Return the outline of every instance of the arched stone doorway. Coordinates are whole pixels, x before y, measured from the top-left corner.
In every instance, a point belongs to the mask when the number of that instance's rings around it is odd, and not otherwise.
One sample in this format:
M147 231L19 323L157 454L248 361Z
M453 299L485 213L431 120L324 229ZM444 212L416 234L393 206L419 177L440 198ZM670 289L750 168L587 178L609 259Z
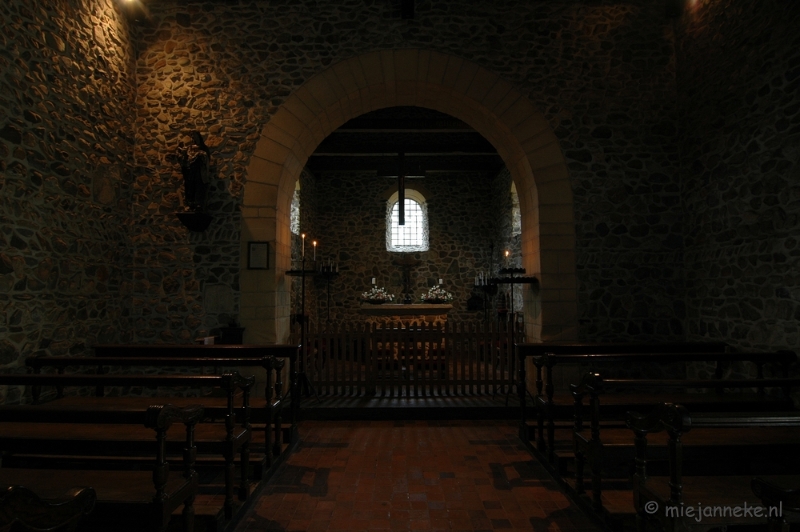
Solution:
M283 273L290 268L290 204L297 180L308 158L325 137L348 120L376 109L393 106L420 106L447 113L469 124L494 145L510 172L518 192L522 217L523 266L542 281L539 292L526 291L525 308L526 330L530 339L575 339L577 328L577 288L575 262L575 232L572 191L567 167L556 138L544 116L514 86L488 70L456 56L420 49L377 51L345 60L312 77L291 95L264 127L248 168L242 208L242 265L246 264L246 242L253 240L275 241L274 268L266 272L242 269L240 278L241 298L241 322L246 328L246 343L273 343L287 340L290 316L288 282Z

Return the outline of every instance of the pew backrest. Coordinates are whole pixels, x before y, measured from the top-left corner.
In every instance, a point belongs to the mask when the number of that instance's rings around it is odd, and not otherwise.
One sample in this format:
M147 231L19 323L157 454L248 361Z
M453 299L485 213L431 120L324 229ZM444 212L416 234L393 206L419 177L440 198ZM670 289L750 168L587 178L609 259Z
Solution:
M232 372L221 375L168 375L88 374L0 374L0 385L21 386L31 386L32 395L34 403L38 405L42 386L54 386L62 395L64 387L95 387L96 392L110 386L173 387L205 388L219 387L225 389L230 398L229 410L232 409L232 398L236 389L242 389L246 404L251 389L255 382L255 377L244 378L236 372Z
M741 428L757 428L773 426L800 427L800 417L782 420L777 424L773 424L769 418L763 416L741 417L731 420L729 415L716 416L712 414L706 414L702 416L694 416L683 406L678 404L665 403L657 405L648 413L629 412L626 425L633 431L635 439L635 469L634 480L635 490L647 482L647 435L663 431L668 433L670 503L680 505L683 501L682 485L683 469L683 454L681 436L695 427L712 428L734 427Z
M92 346L96 357L134 357L167 358L187 357L200 358L261 358L269 356L284 358L293 358L297 356L299 346L292 344L260 345L236 345L220 344L208 345L186 344L156 344L148 345L101 344Z

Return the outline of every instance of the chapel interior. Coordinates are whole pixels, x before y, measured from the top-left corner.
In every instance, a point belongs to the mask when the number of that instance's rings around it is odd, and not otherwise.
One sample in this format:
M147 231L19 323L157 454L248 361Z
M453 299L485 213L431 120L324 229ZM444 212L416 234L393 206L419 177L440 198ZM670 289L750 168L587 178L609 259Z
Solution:
M0 5L0 520L0 531L521 530L551 532L800 531L800 37L800 3L793 0L129 0L4 0Z

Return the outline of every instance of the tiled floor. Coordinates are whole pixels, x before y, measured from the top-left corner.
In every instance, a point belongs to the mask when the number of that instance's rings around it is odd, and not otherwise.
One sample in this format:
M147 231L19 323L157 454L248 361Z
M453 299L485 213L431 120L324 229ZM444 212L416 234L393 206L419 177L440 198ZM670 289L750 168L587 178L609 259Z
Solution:
M598 531L596 527L559 491L555 483L517 439L515 423L506 421L489 422L483 421L306 421L301 426L301 444L276 477L267 485L249 513L243 517L235 532L271 530L289 531L360 530L533 530L537 532Z

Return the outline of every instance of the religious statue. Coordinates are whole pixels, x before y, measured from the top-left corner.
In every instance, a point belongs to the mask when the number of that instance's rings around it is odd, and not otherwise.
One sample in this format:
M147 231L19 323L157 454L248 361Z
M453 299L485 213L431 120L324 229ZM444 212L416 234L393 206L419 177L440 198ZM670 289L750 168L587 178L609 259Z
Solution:
M210 152L199 131L191 131L191 143L187 146L180 142L177 151L177 157L184 179L184 200L187 210L198 212L204 211L210 179Z

